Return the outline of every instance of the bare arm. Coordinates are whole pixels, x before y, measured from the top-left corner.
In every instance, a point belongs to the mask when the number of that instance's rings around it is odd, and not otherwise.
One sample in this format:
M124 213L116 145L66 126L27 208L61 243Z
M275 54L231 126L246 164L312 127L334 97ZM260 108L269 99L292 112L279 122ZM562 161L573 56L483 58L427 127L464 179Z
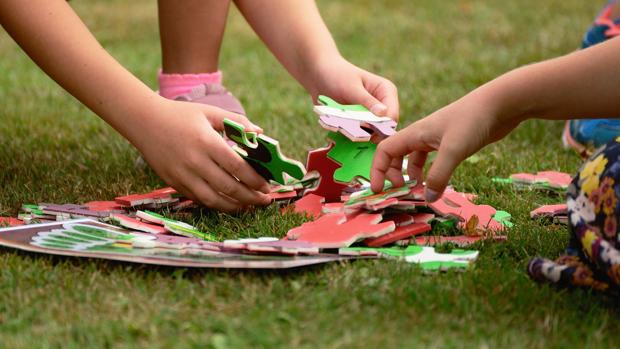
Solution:
M343 103L362 104L378 115L386 115L398 120L399 105L396 87L388 80L359 68L345 60L341 55L313 0L292 1L288 0L235 0L236 5L259 36L293 77L307 90L314 99L320 94L325 94Z
M489 82L449 105L416 122L380 143L373 163L372 178L372 188L376 191L381 190L385 177L398 184L402 183L400 172L403 157L409 153L409 175L421 182L423 178L423 169L428 152L438 150L437 155L426 176L427 190L427 200L434 201L444 190L455 168L465 159L485 146L504 137L521 122L529 118L562 119L572 116L583 118L612 118L620 116L620 66L617 61L620 56L620 38L615 38L590 48L557 58L516 69Z
M245 117L225 112L218 108L203 105L165 100L152 91L115 61L99 44L65 0L1 0L0 5L0 23L33 60L51 77L69 92L110 124L140 150L146 159L162 178L181 192L212 207L230 211L249 205L269 203L269 198L256 190L268 191L267 183L223 141L211 125L221 128L223 119L227 117L242 123L248 128L254 128ZM174 121L181 115L183 122Z

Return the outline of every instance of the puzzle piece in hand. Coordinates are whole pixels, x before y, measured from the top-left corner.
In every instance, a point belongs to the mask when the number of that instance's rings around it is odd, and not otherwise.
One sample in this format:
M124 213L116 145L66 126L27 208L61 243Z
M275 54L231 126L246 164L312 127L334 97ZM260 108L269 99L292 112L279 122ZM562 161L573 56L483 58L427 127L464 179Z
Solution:
M327 147L313 150L308 153L307 162L307 172L315 171L321 175L317 187L306 191L306 193L312 193L324 197L327 202L332 202L339 201L342 191L347 185L334 181L334 172L341 167L338 163L331 159L328 154L334 146L333 142Z
M304 177L305 171L303 166L300 162L286 158L281 152L278 141L261 134L259 135L253 132L246 132L242 125L228 119L224 119L225 135L238 145L234 148L261 176L267 180L272 180L284 185L286 183L282 173L286 173L292 177L300 180Z
M568 211L567 204L558 204L554 205L544 205L530 212L530 218L537 218L541 217L552 218L558 216L564 216L568 215Z
M378 237L388 233L394 231L395 227L394 222L386 222L380 223L382 216L378 214L369 214L363 213L347 221L345 214L328 214L321 217L315 221L306 223L288 231L287 236L289 240L305 241L313 244L320 248L335 248L346 247L359 240L372 237Z
M294 212L298 213L303 214L312 218L317 218L322 215L322 205L325 200L324 198L318 195L312 194L308 194L294 203L293 205L294 209Z
M489 230L495 232L503 230L504 226L493 218L496 212L494 208L488 205L477 205L468 200L463 194L452 190L446 190L439 200L429 204L429 207L438 214L445 216L451 216L456 218L460 221L459 225L462 229L473 219L479 220L474 228L481 231Z
M540 171L536 174L522 173L512 174L510 177L511 180L521 183L525 183L529 184L540 183L546 184L552 188L562 189L566 189L571 182L572 178L570 174L556 171Z
M328 153L329 157L342 166L334 172L334 180L341 183L348 183L352 181L357 177L361 177L370 180L370 173L372 162L376 149L377 145L370 142L353 142L344 136L338 133L330 132L327 137L336 144Z
M361 208L373 211L385 208L390 206L395 205L399 202L397 198L405 196L409 194L411 190L416 184L415 179L410 181L406 182L404 186L396 188L393 188L391 184L386 184L383 191L379 193L375 193L369 188L352 194L345 203L345 212L349 213Z
M314 110L319 116L319 123L326 129L335 132L340 132L354 142L365 142L370 141L372 135L366 129L371 128L383 137L387 137L391 135L395 134L396 122L388 117L379 117L370 112L363 105L341 105L330 98L325 96L319 96L319 101L325 105L315 105Z
M378 247L387 245L395 242L399 240L410 238L412 236L419 235L427 232L432 229L430 225L426 223L413 223L413 224L402 226L398 226L394 231L384 235L377 238L373 238L364 240L364 243L370 247Z

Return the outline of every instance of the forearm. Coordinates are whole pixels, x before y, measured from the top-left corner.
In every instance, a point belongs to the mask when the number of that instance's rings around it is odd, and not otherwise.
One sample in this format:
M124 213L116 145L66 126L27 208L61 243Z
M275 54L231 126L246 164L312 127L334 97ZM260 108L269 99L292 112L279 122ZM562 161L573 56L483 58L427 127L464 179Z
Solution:
M527 118L566 119L571 117L588 118L614 118L620 116L620 66L617 61L620 56L620 39L613 39L596 46L561 57L516 69L492 81L478 89L475 93L485 97L486 101L496 101L497 105L500 118L520 121Z
M295 1L285 0L235 0L235 3L250 25L292 76L296 78L306 89L312 90L312 68L323 61L341 57L337 47L328 29L322 19L314 1L308 0Z
M146 121L147 113L158 96L114 60L99 44L76 14L64 0L1 0L0 5L0 23L30 57L53 79L70 93L105 120L126 137L132 140L134 132L138 132L140 128L132 128L131 125L138 125Z

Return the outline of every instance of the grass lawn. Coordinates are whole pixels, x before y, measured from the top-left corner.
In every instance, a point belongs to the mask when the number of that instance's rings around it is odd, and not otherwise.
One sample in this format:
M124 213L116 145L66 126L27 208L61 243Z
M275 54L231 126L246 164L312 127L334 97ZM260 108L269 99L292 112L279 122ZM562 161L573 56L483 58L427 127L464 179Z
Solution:
M561 149L561 122L527 121L505 140L482 151L480 163L461 165L451 183L459 190L478 194L481 201L512 213L516 226L505 243L480 245L481 255L474 268L466 273L426 276L413 266L382 260L335 264L283 272L256 271L188 270L35 255L0 249L0 339L3 347L205 347L482 347L612 347L619 329L617 301L588 291L559 291L532 283L524 272L528 259L537 255L557 257L569 238L565 228L530 221L528 212L538 205L562 201L563 197L494 186L490 178L518 172L552 169L575 173L581 161L575 154ZM324 1L318 4L344 56L359 65L393 80L400 89L402 126L424 116L501 73L518 66L566 53L578 47L582 33L604 1L561 0L481 1ZM133 168L137 152L117 133L47 78L5 34L0 32L0 215L15 215L22 202L79 202L110 199L122 194L155 188L164 185L152 171ZM227 86L239 96L252 120L263 127L270 136L280 140L286 155L303 160L308 150L326 144L307 95L267 51L237 12L232 10L221 59ZM124 65L154 89L160 60L155 1L83 1L71 2L103 45ZM222 237L279 236L300 222L299 216L282 217L273 206L254 213L235 216L212 213L194 222Z

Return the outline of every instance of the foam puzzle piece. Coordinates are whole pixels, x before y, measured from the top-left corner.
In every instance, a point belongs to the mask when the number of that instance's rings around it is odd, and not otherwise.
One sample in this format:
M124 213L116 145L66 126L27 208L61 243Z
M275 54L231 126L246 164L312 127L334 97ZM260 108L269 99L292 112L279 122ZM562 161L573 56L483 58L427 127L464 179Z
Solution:
M178 202L177 193L174 189L167 187L169 188L164 188L155 190L151 192L142 194L131 194L129 195L116 197L115 200L118 204L124 207L134 207L146 205L155 205L155 206L168 204Z
M117 203L116 201L91 201L84 204L84 205L88 209L92 211L123 211L123 210L122 206Z
M143 210L138 210L136 213L136 217L146 222L162 226L164 225L166 221L172 221L164 216L154 212L146 210L142 211Z
M164 223L165 230L178 235L189 237L193 237L198 238L209 241L217 241L216 237L211 234L203 232L191 225L183 222L172 220L166 220Z
M432 228L429 224L425 223L414 223L412 224L403 226L399 226L392 232L386 234L377 238L373 238L364 240L365 244L370 247L378 247L387 245L395 242L399 240L410 238L412 236L419 235L430 231Z
M460 193L450 190L445 192L439 200L429 204L429 207L439 215L455 217L460 221L458 225L462 228L476 216L478 221L475 228L482 231L490 230L495 232L503 230L504 226L493 218L496 212L494 208L488 205L477 205L473 203Z
M391 184L386 184L383 191L379 193L375 193L369 188L352 194L345 203L345 212L349 213L361 208L373 211L385 208L390 206L395 205L399 202L397 198L405 196L409 194L411 190L416 184L415 179L410 181L406 182L404 186L396 188L393 188Z
M342 191L347 185L334 181L334 172L342 166L333 160L327 155L335 145L332 143L327 147L313 150L308 153L307 162L307 172L315 171L320 175L320 179L316 188L307 190L307 193L312 193L324 197L327 202L332 202L339 201Z
M281 240L274 237L260 237L258 238L252 238L232 239L228 239L223 241L223 247L231 249L246 249L247 244L251 243L266 242L275 242Z
M294 203L293 205L294 209L294 212L302 214L316 219L317 218L322 215L322 205L326 199L318 195L312 194L308 194Z
M338 133L330 132L327 137L336 145L328 152L328 156L342 166L334 171L334 180L341 183L348 183L359 177L370 180L370 170L377 145L370 142L353 142L344 136Z
M450 253L437 253L433 247L415 246L400 247L378 248L363 247L343 248L339 249L339 254L348 255L355 255L355 253L374 251L379 255L391 258L403 259L408 262L418 264L424 271L434 271L451 269L455 268L460 269L467 268L471 263L477 259L479 252L472 250L453 249Z
M335 202L331 203L327 203L323 205L322 209L322 213L326 214L331 213L344 213L344 203L340 202Z
M512 216L511 214L505 211L500 210L496 210L496 212L493 216L493 220L494 219L500 223L505 227L510 228L514 226L514 223L511 222Z
M402 226L406 226L414 223L414 218L411 214L403 213L396 213L388 214L384 213L383 216L383 220L386 221L393 221L395 224L397 228Z
M551 218L553 217L563 215L567 215L568 211L567 204L557 204L553 205L545 205L541 206L530 212L530 218L547 217Z
M306 223L288 231L287 236L289 240L305 241L313 244L320 248L335 248L346 247L357 241L362 239L381 236L395 230L395 225L393 221L380 223L382 216L378 214L369 214L363 213L348 220L344 214L328 214L321 217L315 221Z
M414 220L414 222L419 223L425 223L430 224L431 221L435 219L435 215L431 213L419 212L418 213L414 213L412 216Z
M10 227L24 225L24 223L23 221L16 218L10 217L0 217L0 227Z
M462 235L456 236L422 236L416 237L415 241L417 245L426 246L434 246L449 243L455 244L457 246L462 247L466 247L479 241L485 239L489 239L493 241L503 241L508 238L504 235L495 235L491 237L474 236Z
M225 135L238 145L234 148L264 179L276 181L281 184L286 184L283 172L297 179L302 179L306 173L304 167L300 162L289 159L282 154L280 149L279 142L264 135L257 135L252 132L246 132L244 126L229 119L224 119Z
M126 228L149 233L154 234L161 234L166 232L163 226L152 224L146 223L137 219L121 214L111 214L111 220L116 223Z
M264 252L294 255L302 254L311 255L319 254L319 247L307 242L302 241L282 240L278 240L276 241L271 241L251 242L246 244L246 250L254 252Z
M273 201L278 201L289 200L294 199L298 197L298 193L295 191L289 191L283 192L273 191L268 194L269 198Z
M556 171L540 171L535 174L525 173L521 173L513 174L509 177L514 181L525 183L544 183L548 185L553 188L566 189L571 182L572 178L570 174Z
M146 249L157 248L174 249L178 250L187 249L202 249L212 251L220 251L220 247L216 243L208 242L200 239L181 236L165 234L158 234L154 240L147 240L141 239L132 241L132 246L136 248L142 248Z
M314 110L319 116L319 123L326 129L335 132L340 132L354 142L365 142L370 141L372 135L366 130L370 128L383 137L387 137L395 134L396 122L388 117L379 117L370 112L363 105L341 105L330 98L325 96L319 96L319 101L325 105L315 105Z

